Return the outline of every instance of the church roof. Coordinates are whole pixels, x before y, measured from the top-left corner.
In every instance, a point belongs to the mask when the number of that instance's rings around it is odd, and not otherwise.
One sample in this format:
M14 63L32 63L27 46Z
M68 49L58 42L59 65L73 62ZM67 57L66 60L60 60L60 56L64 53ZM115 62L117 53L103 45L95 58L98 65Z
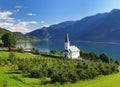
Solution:
M70 46L69 50L72 52L80 51L78 47L74 46Z
M67 33L66 36L65 42L69 42L69 37Z

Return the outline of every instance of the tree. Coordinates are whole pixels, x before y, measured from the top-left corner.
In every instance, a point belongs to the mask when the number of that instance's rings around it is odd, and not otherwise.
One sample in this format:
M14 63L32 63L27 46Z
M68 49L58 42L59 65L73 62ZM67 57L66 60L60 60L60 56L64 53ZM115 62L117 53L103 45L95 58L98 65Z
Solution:
M51 50L50 53L55 54L58 52L55 50Z
M110 62L110 58L104 53L103 53L98 57L104 62L109 63Z
M97 60L98 58L97 54L93 52L90 52L89 55L92 61L93 60Z
M9 51L11 51L11 48L15 47L16 43L16 39L14 34L10 32L7 33L2 36L2 42L4 43L4 47L8 47Z

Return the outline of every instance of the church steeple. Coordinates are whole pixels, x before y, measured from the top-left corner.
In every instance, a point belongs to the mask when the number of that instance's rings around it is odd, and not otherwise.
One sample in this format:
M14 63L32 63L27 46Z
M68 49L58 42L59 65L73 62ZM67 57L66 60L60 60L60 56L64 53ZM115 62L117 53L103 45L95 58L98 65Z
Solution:
M69 37L67 32L65 42L69 42Z
M69 50L70 44L69 38L68 34L66 34L65 45L65 50Z

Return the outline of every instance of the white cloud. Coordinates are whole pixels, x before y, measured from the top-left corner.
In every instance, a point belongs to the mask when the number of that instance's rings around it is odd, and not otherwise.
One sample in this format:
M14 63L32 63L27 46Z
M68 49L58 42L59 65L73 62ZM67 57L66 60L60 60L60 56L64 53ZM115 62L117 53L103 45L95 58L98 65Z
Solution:
M0 27L7 29L13 32L19 32L17 31L24 33L30 32L31 30L31 29L27 27L32 24L37 24L37 22L35 21L21 21L21 22L14 24L16 23L12 23L4 22L0 23Z
M9 16L13 14L13 12L7 11L3 11L5 12L0 12L0 19L5 19L9 18Z
M9 28L7 27L13 26L13 23L2 22L1 24L0 22L0 27L5 28Z
M10 17L10 16L14 14L13 12L9 11L3 11L5 12L0 12L0 20L10 22L15 22L14 18Z
M32 28L31 26L37 24L37 22L35 21L21 21L20 19L12 18L11 16L16 13L9 11L3 11L5 12L0 12L0 27L7 29L14 32L22 32L23 33L30 32Z
M49 27L51 25L42 25L45 27Z
M35 16L37 14L32 13L29 13L25 15L31 16Z
M17 6L14 7L18 9L22 8L22 6L20 5Z
M24 21L23 22L19 22L18 25L22 26L26 26L30 24L37 24L37 22L35 21L27 21L29 22Z

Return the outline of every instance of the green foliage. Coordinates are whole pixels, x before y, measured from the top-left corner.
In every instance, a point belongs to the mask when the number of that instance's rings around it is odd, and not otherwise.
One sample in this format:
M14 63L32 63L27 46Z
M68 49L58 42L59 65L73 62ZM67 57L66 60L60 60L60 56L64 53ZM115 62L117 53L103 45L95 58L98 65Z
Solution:
M31 79L35 78L36 79L40 79L40 84L53 83L58 83L63 84L67 82L74 83L81 80L94 79L98 76L101 75L108 75L113 73L117 73L119 70L118 71L118 66L115 62L107 63L100 60L98 60L92 61L95 59L89 60L73 60L55 59L45 58L42 55L40 59L38 56L33 57L35 58L30 58L30 55L29 58L17 58L15 54L16 53L9 53L9 54L8 58L0 58L1 65L4 66L15 66L14 70L16 70L16 69L21 72L19 73L22 74L22 77L27 78L31 78ZM14 77L13 79L17 80L22 82L23 80L22 79L18 77ZM45 79L47 78L51 79L49 80ZM92 54L94 54L93 52ZM16 72L15 73L16 75Z
M98 59L98 55L96 53L92 52L90 52L89 55L92 61L93 60L97 60Z
M51 78L51 83L61 82L60 83L62 84L66 82L70 82L73 83L80 80L93 79L99 75L106 75L110 74L114 72L118 72L118 67L115 63L109 64L111 63L106 63L98 61L94 62L95 61L89 61L85 62L87 61L70 60L50 59L52 60L39 59L35 58L37 59L29 59L31 60L21 59L20 60L19 59L20 63L18 61L18 69L23 71L23 76L26 76L32 78ZM45 80L42 82L46 83Z
M115 63L118 65L120 65L120 62L116 60Z
M110 62L110 58L104 53L103 53L98 57L104 62L109 63Z
M94 60L98 60L98 55L94 52L89 52L91 53L88 52L80 51L80 56L85 59Z
M11 63L17 62L15 60L15 54L12 52L10 52L8 59Z
M58 52L55 50L51 50L50 53L55 54Z
M0 29L0 40L1 38L4 34L10 32L8 30L1 28Z
M34 48L30 50L32 51L31 52L34 54L39 55L40 53L38 49Z
M6 82L4 82L3 85L3 87L9 87L8 83Z
M2 36L2 40L4 44L4 47L8 47L10 52L12 47L13 48L14 48L16 44L16 39L14 34L10 32L7 33Z

